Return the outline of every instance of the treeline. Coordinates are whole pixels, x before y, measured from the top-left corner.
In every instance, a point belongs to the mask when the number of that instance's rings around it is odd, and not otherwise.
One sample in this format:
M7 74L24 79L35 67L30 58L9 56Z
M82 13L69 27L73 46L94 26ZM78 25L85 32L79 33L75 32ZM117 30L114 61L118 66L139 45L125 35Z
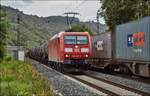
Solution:
M6 15L7 21L9 21L11 25L11 26L8 31L7 38L7 44L9 45L16 46L18 42L18 40L17 35L19 30L20 34L19 36L20 38L20 45L27 47L25 48L30 48L34 46L38 46L45 41L51 38L52 36L61 31L67 30L69 28L67 24L66 23L66 17L62 16L55 16L43 17L39 17L35 15L29 15L25 14L17 9L12 8L10 7L4 6L3 5L1 9L6 10L7 17ZM79 27L82 27L87 30L91 29L92 32L97 32L97 23L93 22L80 22L78 18L74 18L73 26L74 25L82 25ZM102 30L102 32L104 31L106 26L102 24L100 24L100 33ZM20 19L20 24L17 23L17 15L19 15ZM73 17L69 17L69 20L72 20ZM76 28L78 27L80 26L76 26ZM86 28L87 27L89 28Z
M100 0L101 4L102 2L101 10L102 8L101 12L101 16L104 17L106 23L109 27L109 30L112 32L114 32L115 28L116 25L128 22L134 20L139 19L146 16L150 16L150 0Z

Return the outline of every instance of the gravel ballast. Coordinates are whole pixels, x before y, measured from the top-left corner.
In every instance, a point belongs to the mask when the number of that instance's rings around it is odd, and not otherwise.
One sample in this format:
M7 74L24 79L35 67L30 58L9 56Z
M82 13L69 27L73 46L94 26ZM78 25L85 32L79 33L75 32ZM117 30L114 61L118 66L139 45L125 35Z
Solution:
M39 64L37 61L36 63L34 62L35 63L32 62L33 67L36 69L45 76L52 85L58 96L93 96L106 95L106 94L99 92L102 94L98 94L93 92L88 88L87 89L84 85L83 87L82 84L77 83L72 80L69 79L61 73L57 72L57 71L50 68L48 68L44 65L43 64Z

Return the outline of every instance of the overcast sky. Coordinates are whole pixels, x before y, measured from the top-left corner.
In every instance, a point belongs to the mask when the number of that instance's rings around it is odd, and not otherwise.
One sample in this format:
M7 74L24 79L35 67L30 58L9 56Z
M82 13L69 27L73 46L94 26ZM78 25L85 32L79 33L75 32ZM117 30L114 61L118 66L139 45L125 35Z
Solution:
M56 1L52 0L2 0L1 3L3 5L10 6L14 8L16 8L22 11L26 14L30 14L35 15L46 17L47 16L54 16L63 15L64 12L69 12L71 11L80 13L80 15L76 17L78 17L81 21L87 21L91 20L89 21L96 19L96 14L97 10L101 7L100 6L99 0L65 0L67 1L63 0L54 0ZM99 22L104 23L104 20L102 19L99 20L101 21Z

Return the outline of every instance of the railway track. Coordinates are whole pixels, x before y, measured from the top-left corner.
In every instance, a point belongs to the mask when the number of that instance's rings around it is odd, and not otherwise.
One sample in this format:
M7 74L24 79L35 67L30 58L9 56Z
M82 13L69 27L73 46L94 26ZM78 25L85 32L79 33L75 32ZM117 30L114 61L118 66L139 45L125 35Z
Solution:
M121 95L126 96L149 96L149 94L135 89L130 88L126 86L124 86L108 81L106 81L106 80L95 77L93 75L89 74L84 73L86 74L82 75L78 75L66 74L69 76L77 80L79 80L79 81L92 87L109 95L110 96L123 96Z
M115 76L127 79L136 81L141 82L147 84L149 84L150 86L150 79L149 81L150 78L142 77L134 75L130 74L132 75L128 74L127 74L115 71L111 73L108 73L106 72L102 69L91 69L91 71L100 72L106 74L114 75Z
M101 78L98 77L100 76L93 75L93 72L89 72L91 71L85 73L85 75L89 77L93 78L100 81L105 82L105 83L110 84L114 86L119 87L123 89L128 90L141 95L144 96L150 96L150 94L142 91L140 90L135 89L128 86L123 85L121 84L115 83L111 81Z
M147 93L136 89L130 88L130 87L119 84L109 81L105 80L106 79L99 78L90 73L84 73L84 75L78 74L74 74L76 75L72 74L64 73L66 75L79 81L95 89L108 95L109 96L123 96L121 95L126 96L149 96L150 94Z
M119 95L115 93L105 89L94 84L90 82L89 82L80 76L75 76L71 74L67 74L67 76L71 77L89 86L95 89L97 89L97 90L110 95L111 96L119 96Z
M79 74L66 74L69 76L77 80L90 86L109 95L112 96L123 96L121 95L128 96L150 96L150 94L142 91L140 90L135 89L128 86L123 85L121 84L115 83L111 81L104 79L97 77L99 76L94 76L95 72L93 75L92 71L90 71L92 72L88 71L86 72L85 72L82 74L83 73Z
M73 74L65 73L64 75L68 76L75 79L76 80L81 82L93 88L94 89L98 90L100 92L107 94L109 96L123 96L121 95L128 96L150 96L150 94L146 93L142 91L131 88L127 86L122 86L124 85L117 84L113 82L109 81L106 80L95 76L92 72L88 71L86 73L80 74ZM46 66L45 64L44 66ZM49 67L48 65L47 67Z

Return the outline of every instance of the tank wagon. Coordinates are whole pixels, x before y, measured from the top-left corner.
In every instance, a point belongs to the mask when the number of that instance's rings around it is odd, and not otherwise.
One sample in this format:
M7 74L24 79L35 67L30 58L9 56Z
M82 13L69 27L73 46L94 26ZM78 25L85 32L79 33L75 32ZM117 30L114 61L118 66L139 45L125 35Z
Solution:
M38 60L42 62L47 63L52 67L58 70L68 69L65 71L80 71L88 69L88 68L90 65L89 61L88 63L88 58L91 56L92 52L91 41L91 37L88 32L60 32L52 37L51 39L40 46L32 49L28 53L31 58Z
M113 48L111 48L111 42L110 33L108 32L106 32L96 36L93 36L93 44L92 42L93 50L93 55L91 59L92 63L92 66L98 68L102 68L110 71L118 71L126 73L132 73L136 75L147 77L150 77L150 16L144 18L134 21L133 21L123 24L116 26L115 39L115 47ZM113 57L114 55L114 60L112 60L112 55ZM112 50L115 54L113 55L112 54Z

